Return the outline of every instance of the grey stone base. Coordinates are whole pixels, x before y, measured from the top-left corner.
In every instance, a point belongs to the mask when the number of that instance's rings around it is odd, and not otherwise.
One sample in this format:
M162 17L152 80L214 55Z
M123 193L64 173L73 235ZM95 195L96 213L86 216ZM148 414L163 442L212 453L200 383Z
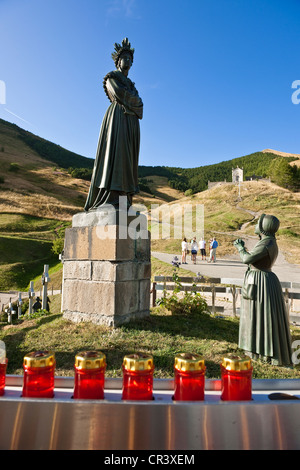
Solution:
M141 225L141 230L147 230L147 219L145 215L139 213L139 208L132 206L129 211L121 208L117 209L108 204L101 207L101 209L95 210L91 210L87 212L83 212L75 214L72 219L72 227L102 226L121 226L126 227L138 217Z
M62 310L64 318L76 322L89 322L111 326L117 326L125 323L133 319L142 318L150 314L150 284L151 274L150 251L150 236L145 239L119 239L119 226L109 226L110 238L99 237L98 227L92 224L86 226L81 225L66 230L63 264Z
M63 270L63 283L62 306L63 316L70 319L73 315L74 321L89 321L98 324L104 324L115 325L123 323L133 318L140 318L140 312L150 312L150 279L151 267L150 262L128 261L123 262L99 261L65 260Z

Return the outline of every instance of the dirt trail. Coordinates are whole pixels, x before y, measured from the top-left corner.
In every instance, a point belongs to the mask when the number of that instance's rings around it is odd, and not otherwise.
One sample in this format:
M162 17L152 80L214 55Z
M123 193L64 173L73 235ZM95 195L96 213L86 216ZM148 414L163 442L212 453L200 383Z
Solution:
M253 223L254 220L259 218L260 214L260 213L246 209L243 208L238 205L236 205L236 209L237 209L251 215L253 218L249 221L242 224L238 230L234 231L226 232L222 231L214 231L217 233L230 236L234 239L238 238L242 238L245 240L248 249L251 249L254 245L257 240L257 234L256 236L253 232L253 235L245 234L244 232L246 228L247 228L249 224ZM238 259L238 255L232 255L228 257L231 258Z
M239 232L243 232L248 225L252 223L253 223L254 220L259 218L260 214L260 213L246 209L243 208L237 205L236 208L237 209L245 212L253 216L253 218L249 221L241 225Z
M247 234L245 233L245 229L257 219L260 217L261 213L242 208L237 203L236 209L243 211L253 217L250 221L246 222L237 230L233 232L224 232L216 231L216 233L225 234L223 235L231 236L233 240L237 238L242 238L245 242L245 246L248 251L251 251L257 242L259 237L253 231L253 235ZM300 266L296 264L293 264L287 261L282 250L280 250L276 261L276 265L275 272L277 268L281 275L281 279L287 279L296 282L300 282ZM240 260L240 257L238 253L224 256L224 260Z

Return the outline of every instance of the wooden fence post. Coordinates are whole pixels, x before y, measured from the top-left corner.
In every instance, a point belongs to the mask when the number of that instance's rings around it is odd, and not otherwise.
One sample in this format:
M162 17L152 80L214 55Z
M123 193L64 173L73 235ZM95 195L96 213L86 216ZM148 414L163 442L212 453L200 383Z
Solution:
M293 293L290 293L290 312L292 312L294 308L294 297Z
M212 289L212 313L215 313L215 295L216 297L215 289L215 285L213 284L211 285Z
M289 308L289 297L288 288L285 289L285 294L284 294L286 306L288 314L290 313Z
M236 286L231 286L231 290L233 303L233 316L236 317L236 301L237 297L236 290Z
M156 303L156 282L153 282L152 291L152 306L155 307Z

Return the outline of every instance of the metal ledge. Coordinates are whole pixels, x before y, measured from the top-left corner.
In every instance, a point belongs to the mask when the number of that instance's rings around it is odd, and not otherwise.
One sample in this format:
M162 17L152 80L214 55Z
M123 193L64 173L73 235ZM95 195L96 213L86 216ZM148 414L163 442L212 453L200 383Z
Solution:
M259 450L300 449L300 399L270 400L268 394L281 391L300 398L300 379L266 380L253 380L253 400L245 402L224 402L220 400L220 380L206 379L205 398L202 402L181 402L173 400L173 380L163 379L154 380L153 400L141 402L121 401L122 379L107 378L105 384L105 400L72 400L74 381L73 377L55 377L55 394L53 399L21 398L23 376L7 376L6 382L5 395L0 398L0 450L128 450L195 450L230 449L239 450L254 449Z

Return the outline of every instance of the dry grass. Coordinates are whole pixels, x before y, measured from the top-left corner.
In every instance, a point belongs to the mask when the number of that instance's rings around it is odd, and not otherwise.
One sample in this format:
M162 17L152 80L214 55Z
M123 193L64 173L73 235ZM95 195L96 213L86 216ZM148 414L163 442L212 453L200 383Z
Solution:
M27 193L17 190L13 191L0 191L0 212L22 213L40 217L49 218L65 221L66 220L70 220L72 216L77 212L79 212L79 208L70 204L65 204L60 201L53 195L44 195L37 192L32 194Z
M207 240L214 236L218 238L220 256L226 256L236 253L232 243L237 236L242 237L253 236L256 217L263 213L271 214L277 216L281 223L277 238L279 246L288 260L294 263L300 264L300 220L299 216L300 202L300 193L294 193L268 182L251 181L242 183L241 190L241 200L238 199L238 187L229 183L215 187L197 194L191 197L183 197L179 200L171 202L167 207L174 210L174 218L171 217L171 224L177 223L182 216L184 204L192 204L195 208L197 204L202 204L204 208L204 235ZM152 250L177 254L181 251L181 239L173 237L174 233L170 228L170 239L164 239L152 240ZM181 234L189 239L193 236L192 232ZM195 219L195 209L192 217ZM192 229L195 230L195 222ZM163 220L160 215L160 222Z
M270 149L266 149L261 152L266 153L273 153L280 156L285 157L293 157L298 159L294 161L293 161L289 164L294 165L296 165L298 168L300 165L300 154L295 154L284 152L279 151Z
M153 196L151 196L147 193L142 192L134 196L133 203L134 205L139 204L146 206L149 211L151 206L159 204L160 205L168 203L172 201L180 200L183 196L183 193L179 191L168 186L168 181L166 177L152 176L148 178L151 180L147 184L153 193Z
M66 171L55 168L53 163L42 158L17 137L17 133L12 129L5 128L5 134L0 133L0 144L4 151L0 151L0 176L5 180L0 186L0 212L19 213L28 214L42 217L55 218L59 220L70 220L73 214L81 210L84 204L89 185L89 183L85 181L73 178Z
M299 217L300 193L293 193L270 183L253 181L243 183L241 187L242 200L238 201L238 186L227 183L188 197L168 186L166 177L148 176L149 185L156 197L141 193L134 198L134 204L143 204L149 209L155 204L164 205L173 212L170 232L166 237L160 236L158 240L152 237L152 250L179 254L181 250L181 240L184 235L190 240L196 227L195 210L191 224L192 230L182 231L180 237L174 235L174 228L182 214L183 204L204 205L204 227L204 235L207 240L213 236L218 237L220 257L236 253L231 243L235 235L248 236L253 234L253 215L246 211L251 211L259 215L263 212L275 214L281 221L278 242L287 259L300 264L300 221ZM10 128L5 134L0 134L0 142L5 151L0 153L0 176L5 180L0 185L0 212L14 214L19 213L69 222L75 213L82 211L90 182L70 177L67 171L54 167L53 163L43 159L16 137L16 132ZM32 232L32 237L44 238L48 235L40 230L39 234ZM15 172L10 172L11 164L17 164L20 169ZM246 223L250 224L239 231ZM14 231L13 236L19 233Z

